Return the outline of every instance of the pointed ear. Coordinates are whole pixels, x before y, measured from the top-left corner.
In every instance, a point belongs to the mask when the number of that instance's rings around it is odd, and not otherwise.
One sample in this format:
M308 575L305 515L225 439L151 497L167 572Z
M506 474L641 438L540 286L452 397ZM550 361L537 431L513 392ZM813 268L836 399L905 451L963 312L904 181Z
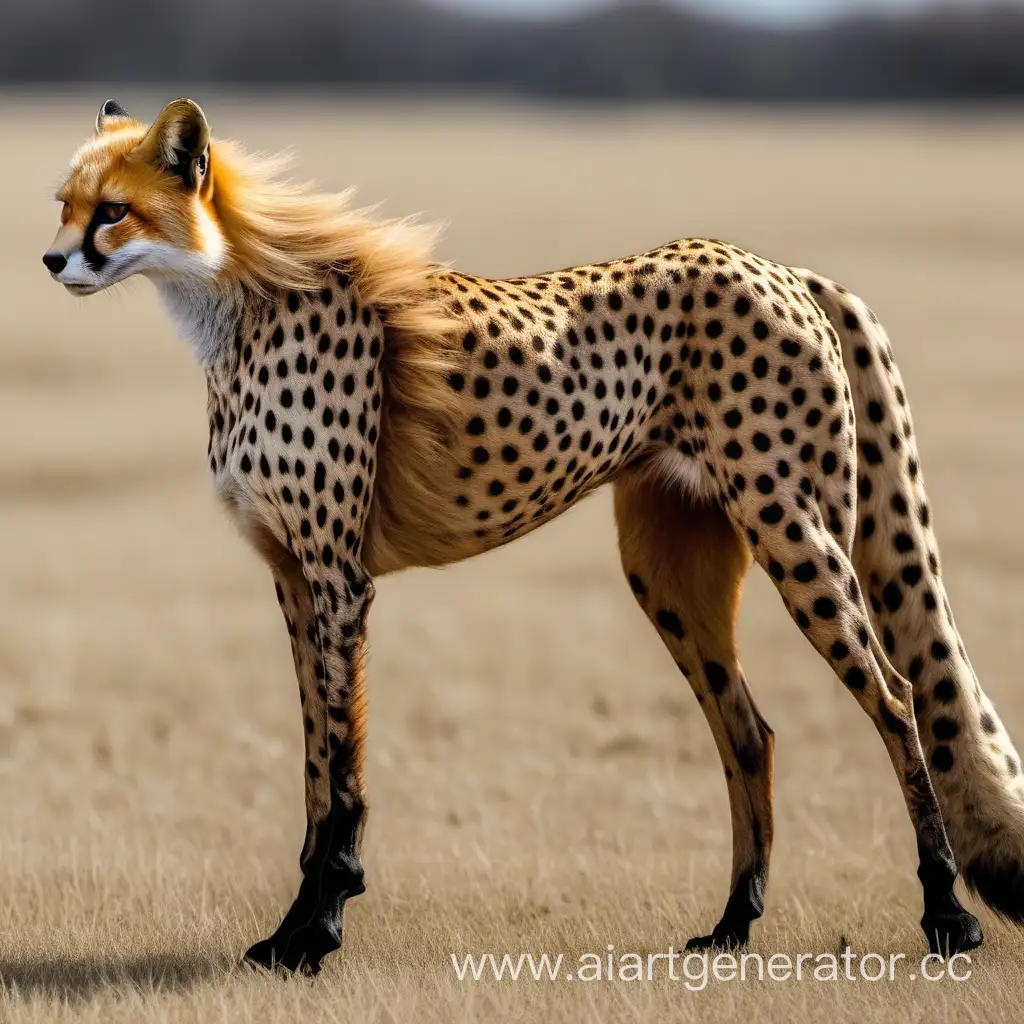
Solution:
M162 110L139 145L140 153L155 166L179 178L187 189L195 189L200 185L208 170L210 135L209 125L201 108L191 100L183 98L173 101Z
M101 107L97 115L95 123L95 129L97 133L102 133L108 126L110 122L119 119L130 119L130 114L116 100L108 99Z

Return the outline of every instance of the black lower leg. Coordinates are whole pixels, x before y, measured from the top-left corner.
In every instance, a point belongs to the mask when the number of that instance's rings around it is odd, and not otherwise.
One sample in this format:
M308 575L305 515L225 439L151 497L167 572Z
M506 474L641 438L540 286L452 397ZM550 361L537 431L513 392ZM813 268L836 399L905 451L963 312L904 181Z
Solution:
M982 944L983 938L979 922L962 907L953 890L956 871L952 858L937 857L933 850L927 850L919 846L920 863L918 870L924 893L924 912L921 923L929 945L930 952L947 956L975 948Z
M302 863L303 877L296 899L273 935L253 946L246 955L247 961L265 968L281 967L315 974L319 972L323 958L341 947L343 915L346 900L364 892L363 870L358 853L358 841L365 813L362 803L345 794L335 794L329 814L317 825L311 855Z
M903 744L910 765L906 774L904 787L909 810L916 829L919 860L918 875L923 891L924 912L921 922L931 953L949 955L981 946L983 936L978 921L962 907L953 890L958 870L948 840L938 804L918 742L911 746L909 732Z
M743 721L743 716L732 715L733 729L730 733L730 747L723 755L734 821L734 865L744 865L737 871L734 866L734 882L722 917L710 935L694 937L687 944L687 949L733 948L745 945L749 938L750 924L763 916L773 830L772 799L774 734L757 709L741 671L737 678L746 699L752 721L742 733L734 734L737 720Z
M932 827L919 826L918 843L919 863L918 874L923 890L924 912L921 922L931 952L947 956L981 946L983 939L980 923L962 907L954 892L957 869L940 817ZM928 780L928 792L932 788Z
M310 824L302 861L303 878L296 900L273 936L251 948L246 958L257 965L318 973L325 956L341 947L344 905L347 899L365 892L363 868L358 854L366 812L362 774L362 754L364 707L362 696L363 639L368 598L349 620L334 627L321 621L321 642L325 655L324 682L327 693L327 772L330 794L328 811L320 820Z
M722 917L710 935L695 937L687 942L686 949L725 948L735 948L746 944L749 938L750 923L762 917L767 879L767 862L761 861L741 873L734 886L728 900Z

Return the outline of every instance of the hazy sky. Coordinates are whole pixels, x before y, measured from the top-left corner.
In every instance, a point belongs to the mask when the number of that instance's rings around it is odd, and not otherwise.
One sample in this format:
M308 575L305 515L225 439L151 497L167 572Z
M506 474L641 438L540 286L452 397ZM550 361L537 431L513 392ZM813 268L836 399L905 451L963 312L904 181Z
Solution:
M824 19L856 9L894 12L932 5L936 0L675 0L686 5L732 16L778 22L799 22ZM506 13L517 10L532 14L561 13L596 5L610 0L434 0L449 6L466 8L480 12ZM986 0L956 0L961 7L982 6ZM628 4L630 0L619 0L620 3Z

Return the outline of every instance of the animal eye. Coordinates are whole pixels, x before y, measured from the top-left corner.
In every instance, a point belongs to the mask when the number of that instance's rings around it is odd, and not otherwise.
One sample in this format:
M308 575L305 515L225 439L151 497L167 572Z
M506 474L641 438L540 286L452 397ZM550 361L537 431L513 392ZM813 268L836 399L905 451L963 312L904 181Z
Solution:
M66 224L71 215L71 205L66 201L62 202L61 219L61 223Z
M129 204L125 203L118 203L106 202L99 205L97 212L97 222L101 224L110 224L117 223L125 217L129 210Z

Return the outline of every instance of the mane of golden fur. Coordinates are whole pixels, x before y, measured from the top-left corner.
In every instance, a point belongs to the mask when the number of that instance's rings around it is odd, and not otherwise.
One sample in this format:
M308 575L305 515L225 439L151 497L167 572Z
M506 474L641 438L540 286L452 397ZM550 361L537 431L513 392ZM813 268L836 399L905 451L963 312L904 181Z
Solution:
M321 288L332 270L349 274L362 303L373 305L385 326L385 402L373 505L364 545L364 558L372 572L407 565L412 553L395 548L398 538L408 534L409 519L415 509L418 552L429 560L429 540L424 551L421 540L446 533L445 513L438 506L432 483L437 466L444 461L445 444L452 413L450 391L444 384L455 363L451 337L455 326L444 311L432 253L438 228L403 220L378 220L351 206L351 192L317 195L309 185L283 181L280 175L288 160L253 156L230 142L216 142L211 146L212 205L229 247L224 275L264 294L283 289L312 290Z

